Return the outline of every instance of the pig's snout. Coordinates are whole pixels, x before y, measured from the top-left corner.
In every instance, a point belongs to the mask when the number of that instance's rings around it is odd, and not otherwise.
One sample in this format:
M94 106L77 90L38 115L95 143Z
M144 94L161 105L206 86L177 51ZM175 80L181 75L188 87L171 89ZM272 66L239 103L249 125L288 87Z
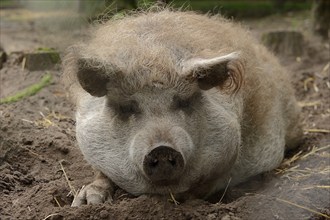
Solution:
M163 185L167 185L178 179L182 173L184 169L184 162L183 157L180 152L177 151L170 147L166 146L160 146L153 149L150 153L145 156L143 163L143 167L144 171L149 179L155 184Z

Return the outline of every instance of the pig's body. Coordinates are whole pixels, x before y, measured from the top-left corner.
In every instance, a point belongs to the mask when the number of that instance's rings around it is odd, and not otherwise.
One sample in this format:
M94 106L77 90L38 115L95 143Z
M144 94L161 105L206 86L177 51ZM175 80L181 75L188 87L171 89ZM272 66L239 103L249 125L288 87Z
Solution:
M67 58L65 65L65 72L73 95L77 103L77 137L78 143L87 161L96 169L104 173L102 182L110 181L103 187L94 187L90 194L100 194L102 198L89 203L100 202L105 199L103 191L115 184L134 195L147 194L166 194L170 191L177 196L204 198L225 187L231 178L231 184L237 184L256 174L274 169L280 164L284 156L285 146L291 148L295 146L301 136L301 130L298 121L299 113L287 73L273 56L251 38L248 32L221 18L211 18L192 13L164 11L156 13L147 13L110 21L96 29L88 43L79 45ZM75 205L82 205L84 198L88 202L89 187L79 195L79 200Z

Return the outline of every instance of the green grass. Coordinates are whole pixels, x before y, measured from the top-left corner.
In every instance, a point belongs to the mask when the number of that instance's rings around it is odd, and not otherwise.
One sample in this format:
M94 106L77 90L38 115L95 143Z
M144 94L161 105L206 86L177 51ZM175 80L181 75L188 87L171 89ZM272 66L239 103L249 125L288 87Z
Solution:
M50 52L48 53L52 62L53 63L55 64L60 62L61 60L59 53L53 48L41 47L37 49L37 52Z
M311 2L287 2L281 10L277 9L274 5L273 1L222 1L212 0L196 1L192 0L188 1L184 0L174 0L173 3L174 7L187 6L193 10L195 10L203 12L220 13L228 17L260 17L280 12L284 12L302 10L306 10L311 8Z
M274 0L266 0L262 1L258 0L212 0L170 0L168 4L176 8L186 8L190 10L198 11L204 13L209 12L213 14L217 14L220 13L226 17L245 18L252 18L263 17L271 14L288 12L290 11L307 10L311 9L312 1L299 1L291 0L286 2L281 9L275 7ZM93 20L93 16L95 17L94 19L98 19L98 14L101 13L101 15L108 10L114 12L118 9L123 11L127 10L132 9L132 6L121 0L115 1L111 4L108 5L108 9L104 12L105 6L104 1L108 0L92 0L86 0L86 8L90 9L93 8L99 8L96 10L90 10L91 20ZM148 5L155 3L155 0L138 0L137 3L138 7L144 8Z
M19 3L17 1L9 0L0 0L0 8L11 8L19 6Z
M26 97L34 95L40 91L43 88L50 84L52 77L53 76L49 73L48 73L44 75L40 81L40 82L34 84L15 94L11 96L9 96L3 99L0 99L0 104L8 103L12 103L20 100Z

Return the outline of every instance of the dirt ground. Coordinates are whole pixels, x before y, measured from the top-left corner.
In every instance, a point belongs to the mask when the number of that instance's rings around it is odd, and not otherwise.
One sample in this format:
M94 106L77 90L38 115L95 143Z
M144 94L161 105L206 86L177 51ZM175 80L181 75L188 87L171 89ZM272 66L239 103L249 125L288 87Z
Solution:
M59 80L61 73L59 67L49 71L52 75L52 83L35 95L14 103L0 105L0 219L51 219L55 220L68 219L216 219L228 220L249 219L276 219L280 220L293 219L330 219L330 109L329 42L323 42L309 33L310 23L308 12L281 16L272 16L262 19L242 22L259 38L261 34L270 30L297 30L302 32L305 38L304 53L301 57L280 57L281 62L292 72L292 80L302 111L305 132L304 142L298 149L288 153L280 168L252 179L248 182L235 187L230 187L225 194L225 198L219 202L224 192L220 192L209 201L190 200L177 205L170 201L170 197L145 196L135 197L119 189L116 192L113 203L75 208L70 207L73 197L71 191L77 190L93 180L93 171L83 158L76 144L75 137L75 123L73 107L68 100ZM40 80L46 71L33 71L23 70L19 53L12 53L42 47L54 47L61 52L77 38L84 35L84 25L70 29L67 21L65 27L52 23L50 17L59 17L66 22L65 16L54 13L39 13L18 9L2 10L0 12L0 42L4 50L10 54L0 73L0 99L11 95Z

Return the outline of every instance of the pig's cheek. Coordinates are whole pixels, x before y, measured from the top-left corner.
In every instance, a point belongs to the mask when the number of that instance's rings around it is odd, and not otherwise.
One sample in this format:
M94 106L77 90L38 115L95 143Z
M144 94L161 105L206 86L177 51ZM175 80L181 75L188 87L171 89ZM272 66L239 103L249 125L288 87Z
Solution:
M214 127L209 130L217 131L213 133L208 133L204 138L202 142L202 148L199 148L199 152L197 162L202 168L199 170L209 171L214 176L221 176L225 173L229 171L237 161L239 156L241 143L241 134L239 124L235 121L232 120L228 121L224 121L219 125L226 125L224 126L214 125ZM229 116L224 118L230 118Z

